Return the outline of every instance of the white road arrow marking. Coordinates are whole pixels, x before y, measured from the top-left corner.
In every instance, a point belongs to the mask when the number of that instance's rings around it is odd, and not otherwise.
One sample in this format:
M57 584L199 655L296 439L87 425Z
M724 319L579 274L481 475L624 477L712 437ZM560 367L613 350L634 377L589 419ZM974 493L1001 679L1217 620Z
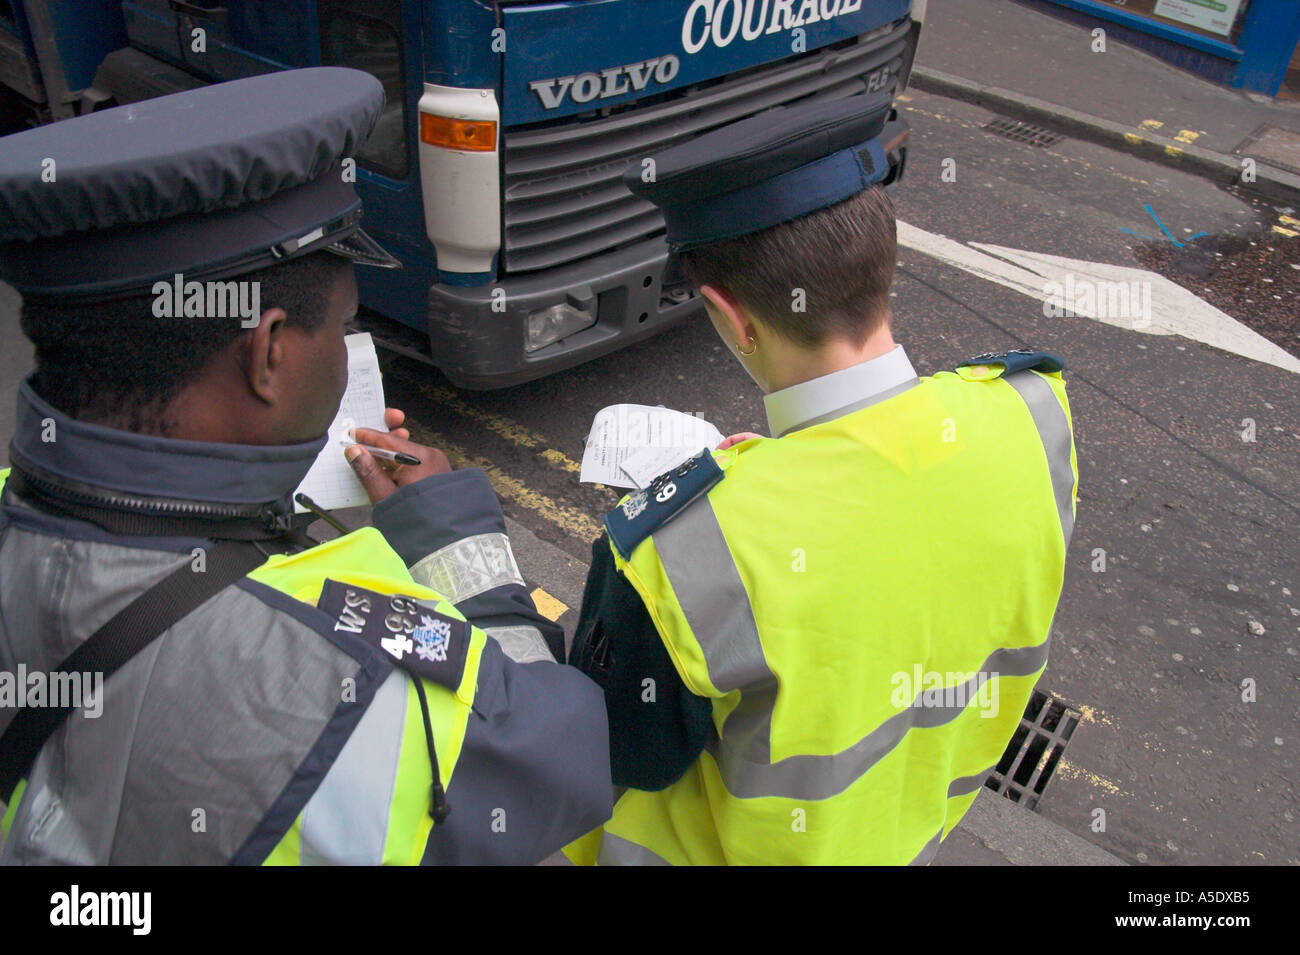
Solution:
M1099 290L1123 287L1141 289L1145 306L1146 289L1150 290L1149 308L1136 315L1131 309L1117 316L1108 306L1105 294L1066 295L1063 302L1077 315L1147 334L1175 334L1299 374L1300 360L1238 321L1167 278L1147 270L1086 261L980 243L964 244L898 221L899 244L1052 306L1062 305L1062 290L1084 289Z

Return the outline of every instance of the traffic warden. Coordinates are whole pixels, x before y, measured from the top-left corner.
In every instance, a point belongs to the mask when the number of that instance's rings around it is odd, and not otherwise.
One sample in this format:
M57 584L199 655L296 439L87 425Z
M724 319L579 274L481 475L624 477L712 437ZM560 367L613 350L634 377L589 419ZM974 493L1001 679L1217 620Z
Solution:
M741 435L665 474L610 512L594 549L573 660L603 685L608 703L614 782L627 787L604 830L567 850L574 860L607 863L926 863L963 815L996 765L1044 667L1074 516L1075 456L1060 360L1028 350L982 357L922 378L892 336L889 292L896 258L896 225L882 182L892 174L881 140L890 98L856 95L833 102L760 114L633 164L626 185L661 208L685 276L699 287L716 332L762 390L771 438Z
M0 521L0 671L48 676L47 687L85 687L87 698L8 701L0 712L0 778L6 863L533 863L609 817L611 798L604 702L596 684L554 658L563 653L561 630L536 612L512 554L499 504L480 470L450 471L441 452L411 443L400 410L388 410L389 432L357 431L363 442L416 456L421 465L382 471L368 452L352 462L374 499L373 525L316 546L292 521L291 495L321 451L348 379L344 326L358 308L353 266L399 264L362 231L350 160L373 127L384 103L380 83L360 71L324 67L265 75L114 108L8 137L0 150L0 275L23 294L22 328L35 344L37 370L21 385ZM177 282L185 290L183 314L173 314ZM96 674L102 674L101 699L89 700Z

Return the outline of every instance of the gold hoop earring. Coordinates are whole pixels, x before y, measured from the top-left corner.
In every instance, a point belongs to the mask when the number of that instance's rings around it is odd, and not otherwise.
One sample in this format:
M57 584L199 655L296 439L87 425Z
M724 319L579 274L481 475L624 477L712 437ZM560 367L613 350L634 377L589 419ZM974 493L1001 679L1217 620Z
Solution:
M746 357L752 356L756 352L757 346L756 340L750 337L747 342L752 346L748 352L738 346L739 354Z

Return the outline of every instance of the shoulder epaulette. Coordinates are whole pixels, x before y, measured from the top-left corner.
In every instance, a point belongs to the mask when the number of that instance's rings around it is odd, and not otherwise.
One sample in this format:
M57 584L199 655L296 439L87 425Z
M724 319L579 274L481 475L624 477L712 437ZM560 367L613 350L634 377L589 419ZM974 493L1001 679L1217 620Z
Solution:
M723 471L706 448L699 454L673 469L655 478L647 488L629 495L605 517L604 524L612 542L624 558L628 559L639 544L696 499L723 479Z
M356 635L372 646L387 653L395 665L409 673L437 683L454 691L462 680L471 638L471 625L466 621L441 613L429 600L400 594L384 594L349 583L326 578L317 606L334 619L333 631Z
M1018 349L1001 353L986 353L962 362L956 366L956 373L968 380L993 380L1022 370L1029 369L1050 373L1055 373L1065 370L1064 362L1059 356L1047 352Z

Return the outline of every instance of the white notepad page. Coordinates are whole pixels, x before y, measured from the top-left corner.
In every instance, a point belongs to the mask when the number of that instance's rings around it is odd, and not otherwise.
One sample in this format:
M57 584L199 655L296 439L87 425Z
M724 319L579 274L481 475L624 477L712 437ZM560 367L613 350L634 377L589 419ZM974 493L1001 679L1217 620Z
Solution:
M363 486L344 456L344 448L352 442L346 432L353 427L364 427L387 432L384 422L385 403L377 354L369 333L358 333L346 336L348 352L348 384L337 414L329 430L329 439L297 490L305 494L321 507L329 510L367 505L371 502ZM308 510L295 502L295 512L302 513Z

